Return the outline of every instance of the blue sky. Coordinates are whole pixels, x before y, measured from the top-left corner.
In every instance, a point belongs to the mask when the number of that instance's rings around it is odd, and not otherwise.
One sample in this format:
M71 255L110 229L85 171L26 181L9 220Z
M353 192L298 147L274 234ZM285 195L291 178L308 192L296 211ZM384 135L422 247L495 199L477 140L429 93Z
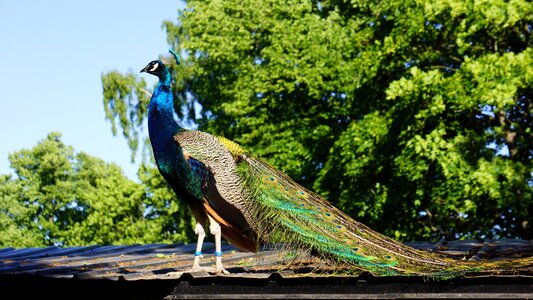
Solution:
M177 8L183 7L183 3L173 0L149 1L134 0L60 1L0 1L0 175L13 172L9 167L8 153L25 148L30 148L52 131L62 132L62 141L75 149L120 165L128 177L135 180L137 167L130 162L130 151L122 136L112 136L110 122L106 121L102 101L101 74L114 69L123 72L130 70L138 71L150 61L167 52L166 34L161 26L163 20L177 21ZM156 77L143 76L149 84L155 84Z

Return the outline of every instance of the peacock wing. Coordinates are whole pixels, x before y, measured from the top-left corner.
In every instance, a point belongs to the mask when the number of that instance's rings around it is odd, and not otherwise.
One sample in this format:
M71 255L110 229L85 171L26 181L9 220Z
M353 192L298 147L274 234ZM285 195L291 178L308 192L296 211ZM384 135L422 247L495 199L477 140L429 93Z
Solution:
M229 241L241 249L255 252L257 249L257 243L256 236L245 216L242 204L236 198L237 193L227 187L233 185L231 177L223 175L227 172L221 168L220 164L228 165L228 159L220 148L209 134L197 131L186 131L178 134L174 137L176 142L179 143L190 170L201 180L201 184L202 194L204 198L203 207L204 212L212 217L221 225L223 236Z

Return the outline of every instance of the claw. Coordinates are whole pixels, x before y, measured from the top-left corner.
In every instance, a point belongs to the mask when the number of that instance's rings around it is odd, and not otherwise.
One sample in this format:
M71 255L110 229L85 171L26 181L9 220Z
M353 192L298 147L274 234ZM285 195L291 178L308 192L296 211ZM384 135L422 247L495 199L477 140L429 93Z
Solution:
M181 277L182 274L186 272L182 272L178 271L176 272L170 272L166 273L166 276L171 277Z
M182 271L170 272L166 274L169 277L180 277L182 274L187 273L191 273L204 272L212 274L221 275L227 275L231 273L223 268L209 267L204 267L198 266L200 267L194 267L190 269Z
M219 270L217 269L216 275L217 274L227 275L231 274L230 272L223 268Z

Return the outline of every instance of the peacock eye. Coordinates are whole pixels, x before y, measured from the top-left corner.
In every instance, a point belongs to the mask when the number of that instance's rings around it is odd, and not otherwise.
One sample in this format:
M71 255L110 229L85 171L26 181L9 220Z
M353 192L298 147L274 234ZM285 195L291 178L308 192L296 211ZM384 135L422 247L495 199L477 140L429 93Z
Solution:
M158 67L160 65L156 62L151 62L151 68L148 70L151 72L155 71Z

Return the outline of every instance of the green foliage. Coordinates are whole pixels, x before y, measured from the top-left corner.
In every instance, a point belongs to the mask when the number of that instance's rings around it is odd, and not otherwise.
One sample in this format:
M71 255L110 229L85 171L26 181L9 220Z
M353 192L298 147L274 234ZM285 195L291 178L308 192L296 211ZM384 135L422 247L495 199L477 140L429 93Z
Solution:
M428 239L489 236L533 238L532 118L533 54L531 35L533 23L533 4L524 0L469 1L447 0L419 1L396 0L386 1L220 1L188 1L188 7L179 12L178 23L165 22L169 43L184 54L184 63L175 71L176 111L181 114L183 108L194 116L194 102L201 105L200 118L195 120L200 129L235 140L300 182L325 196L340 208L376 230L399 239ZM121 116L120 125L131 133L140 130L134 123L123 122ZM140 108L126 103L126 111L138 113Z
M156 168L141 164L139 171L139 177L145 189L146 197L145 204L147 208L145 211L145 218L149 220L157 230L157 242L190 242L194 240L196 236L193 232L194 219L190 213L189 208L183 203L177 200L175 194Z
M119 119L123 134L132 150L132 161L135 156L139 143L138 131L130 129L142 126L145 116L147 112L147 108L151 95L150 91L146 90L146 83L144 79L137 78L135 74L130 71L126 74L122 74L116 71L112 71L102 75L103 95L106 119L111 121L113 135L117 133L115 118Z
M59 133L51 133L33 148L21 150L11 154L9 157L15 176L5 175L0 176L0 229L3 233L0 237L0 247L31 247L55 245L74 246L96 244L100 245L187 241L190 234L185 228L191 228L190 218L183 217L183 209L171 204L164 214L156 214L165 203L160 199L163 187L153 181L153 174L146 173L142 176L144 185L129 180L117 165L104 163L101 159L90 156L82 152L78 153L61 142ZM179 230L167 226L175 217L180 219Z

